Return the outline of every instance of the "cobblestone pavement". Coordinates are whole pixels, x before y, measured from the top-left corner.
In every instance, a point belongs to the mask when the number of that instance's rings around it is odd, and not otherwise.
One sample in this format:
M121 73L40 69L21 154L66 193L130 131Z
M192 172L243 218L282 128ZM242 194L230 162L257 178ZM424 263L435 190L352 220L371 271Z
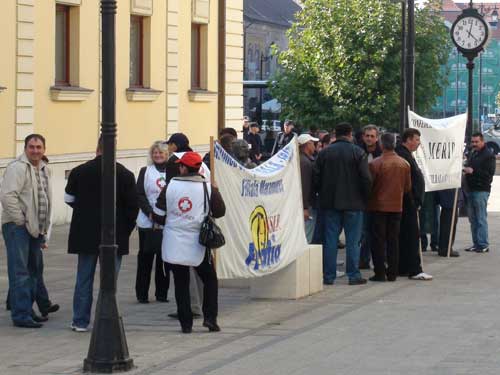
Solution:
M136 249L124 261L119 280L119 302L125 325L130 352L136 366L131 375L166 374L288 374L368 374L483 375L500 373L500 301L498 297L500 286L500 256L498 251L500 214L494 213L489 216L492 251L488 254L471 254L461 251L461 258L446 259L429 252L424 255L425 270L436 277L432 282L413 281L403 278L394 283L370 283L365 286L348 286L345 278L316 295L296 301L251 300L248 289L220 289L220 333L209 333L196 320L193 335L181 335L178 322L167 318L167 314L174 311L173 290L169 290L170 304L154 302L143 306L136 302L134 288L136 264ZM52 300L62 306L39 331L14 328L6 311L0 308L0 374L79 374L88 349L90 333L77 334L69 329L75 273L76 257L66 254L65 248L68 226L55 227L51 248L45 254L45 278ZM466 219L460 219L456 249L462 249L469 245L469 228ZM7 283L5 250L0 250L0 284L1 298L5 298ZM137 246L137 239L135 235L131 242L134 250Z

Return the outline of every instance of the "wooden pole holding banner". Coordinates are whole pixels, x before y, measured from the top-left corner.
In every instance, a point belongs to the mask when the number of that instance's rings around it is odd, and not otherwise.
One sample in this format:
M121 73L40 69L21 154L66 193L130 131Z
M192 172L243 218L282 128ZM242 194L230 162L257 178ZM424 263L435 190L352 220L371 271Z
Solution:
M417 209L417 228L419 237L418 241L419 247L419 255L421 263L421 267L423 271L423 257L422 246L422 242L420 238L420 222L419 213L419 209Z
M448 243L447 256L449 259L451 252L453 235L455 227L455 220L457 211L458 195L458 194L459 188L455 189L454 200L452 215L452 219L451 222L449 239Z
M214 156L214 137L212 136L210 136L210 180L210 181L212 185L215 181L215 177L214 162L215 159Z
M214 144L214 137L210 135L210 148L209 152L210 158L210 182L212 186L215 182L215 169ZM213 252L213 257L214 267L216 270L217 257L216 252Z

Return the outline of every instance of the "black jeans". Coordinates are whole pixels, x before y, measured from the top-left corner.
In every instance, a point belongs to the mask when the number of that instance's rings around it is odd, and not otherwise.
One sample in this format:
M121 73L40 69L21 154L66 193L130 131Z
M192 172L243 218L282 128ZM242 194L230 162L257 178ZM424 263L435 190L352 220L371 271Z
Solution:
M422 272L419 248L420 237L417 216L418 218L418 212L415 204L413 200L409 195L405 195L403 199L403 210L401 219L399 241L399 274L402 275L414 276Z
M457 222L458 218L458 208L456 213L454 222L452 227L452 220L453 208L442 208L440 218L439 244L439 255L446 256L448 251L448 245L450 238L450 231L453 230L452 234L451 243L452 249L455 239Z
M399 260L399 240L401 217L401 213L376 212L372 214L371 229L371 247L375 276L381 278L387 277L394 280L398 274ZM387 271L384 263L387 258Z
M216 322L218 311L218 281L212 258L207 251L203 261L200 265L194 268L201 279L203 283L203 304L202 309L205 320ZM193 322L190 293L189 289L190 277L189 266L169 264L174 276L175 296L179 320L182 328L192 328Z
M165 262L165 268L161 256L161 249L151 252L145 250L146 232L139 230L139 251L137 257L138 262L137 267L136 284L135 288L136 292L136 296L138 300L148 300L148 296L153 263L156 256L155 273L155 294L156 298L163 299L167 298L170 280L169 268Z

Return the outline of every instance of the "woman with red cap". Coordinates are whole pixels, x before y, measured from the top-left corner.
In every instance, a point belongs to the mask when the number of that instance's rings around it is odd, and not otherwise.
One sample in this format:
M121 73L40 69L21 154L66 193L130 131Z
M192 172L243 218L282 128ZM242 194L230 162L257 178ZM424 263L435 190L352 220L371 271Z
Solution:
M202 162L200 155L194 152L187 152L176 162L179 166L180 176L173 178L158 199L155 209L155 220L164 226L162 249L162 258L173 272L178 316L183 333L192 333L193 318L190 301L189 281L190 283L189 267L193 267L203 282L203 309L204 320L203 325L213 332L221 330L217 323L218 305L218 284L211 251L200 244L198 240L202 223L210 209L213 217L219 218L225 215L225 205L221 195L214 183L212 186L199 172Z

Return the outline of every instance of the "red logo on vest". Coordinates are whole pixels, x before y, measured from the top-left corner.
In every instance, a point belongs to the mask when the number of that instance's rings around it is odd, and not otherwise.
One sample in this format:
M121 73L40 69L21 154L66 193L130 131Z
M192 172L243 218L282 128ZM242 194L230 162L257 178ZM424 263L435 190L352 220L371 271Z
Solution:
M180 199L178 203L178 207L182 213L186 213L190 211L192 208L192 204L191 200L187 197L184 197Z

